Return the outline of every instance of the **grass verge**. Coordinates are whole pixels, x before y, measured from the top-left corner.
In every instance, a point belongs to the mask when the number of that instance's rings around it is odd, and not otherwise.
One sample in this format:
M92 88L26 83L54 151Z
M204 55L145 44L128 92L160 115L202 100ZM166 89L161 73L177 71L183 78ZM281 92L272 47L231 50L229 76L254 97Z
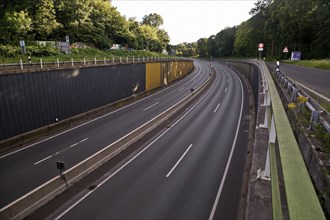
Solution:
M325 59L323 60L310 60L292 61L284 61L285 63L298 65L303 66L316 68L326 70L330 70L330 59Z

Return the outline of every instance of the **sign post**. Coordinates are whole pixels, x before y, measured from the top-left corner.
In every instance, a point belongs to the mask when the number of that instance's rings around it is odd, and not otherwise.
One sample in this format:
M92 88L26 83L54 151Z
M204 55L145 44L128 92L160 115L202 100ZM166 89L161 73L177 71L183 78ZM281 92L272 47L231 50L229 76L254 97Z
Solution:
M70 46L69 37L70 36L66 35L66 53L70 53Z
M63 171L65 170L65 165L63 161L58 161L56 162L57 168L60 172L60 175L61 179L65 181L67 188L68 186L64 173L63 175Z
M258 46L259 55L259 59L261 59L261 55L264 47L264 44L263 43L259 43Z

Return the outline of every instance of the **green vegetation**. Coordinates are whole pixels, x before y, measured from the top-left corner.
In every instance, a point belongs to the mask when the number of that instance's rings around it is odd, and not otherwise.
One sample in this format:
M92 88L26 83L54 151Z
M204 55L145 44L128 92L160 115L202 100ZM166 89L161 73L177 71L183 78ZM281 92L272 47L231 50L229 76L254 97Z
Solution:
M285 61L286 63L298 65L310 67L322 69L326 70L330 70L330 61L329 59L326 59L322 60L309 60L293 61Z
M287 59L291 51L301 51L302 55L302 59L324 59L330 57L330 4L329 0L283 0L279 1L269 0L262 0L255 3L255 7L251 9L250 13L252 17L238 26L228 27L213 35L207 38L201 38L195 43L184 43L176 46L178 54L186 56L215 57L224 58L231 57L254 58L259 57L258 48L258 44L262 42L264 45L262 56L270 60ZM282 53L284 47L288 47L289 54ZM201 50L204 46L206 42L207 47L207 51Z
M3 50L10 51L11 56L9 57L0 56L0 63L18 63L21 58L24 63L30 62L28 58L30 56L32 62L39 62L41 57L44 62L54 62L58 59L61 61L70 61L72 57L75 60L83 60L84 58L87 60L94 60L95 57L98 60L117 58L121 57L124 59L127 57L161 57L168 56L159 53L143 50L109 50L105 51L94 48L75 48L71 49L71 53L67 54L63 53L56 49L50 46L44 46L40 45L28 46L26 50L26 55L21 55L20 47L14 46L0 46L0 55Z
M317 139L320 140L320 141L324 147L323 151L324 150L330 157L330 135L323 126L324 125L318 124L315 127L315 132L314 130Z
M289 107L292 111L296 113L297 120L306 128L311 126L312 124L312 129L309 129L305 131L310 135L308 136L313 136L315 139L319 141L321 147L323 152L327 153L328 156L330 156L330 135L321 123L319 122L315 124L310 122L311 114L311 112L306 108L308 107L304 107L300 110L295 109L297 108L290 108L290 105Z
M134 18L127 19L119 13L109 0L77 0L73 1L63 0L36 0L32 2L28 0L15 1L5 0L0 5L0 37L1 53L2 57L11 57L16 56L17 48L3 48L9 45L19 46L19 41L24 40L27 47L34 44L35 41L65 41L68 35L71 42L80 42L99 49L107 50L114 44L120 44L127 48L133 48L136 50L146 50L160 52L168 47L169 41L169 37L166 31L160 28L163 23L162 17L156 13L152 13L143 17L140 23ZM50 56L58 51L36 51L35 48L27 48L32 54Z
M73 1L61 0L37 0L33 1L21 0L18 5L16 1L4 0L0 7L0 45L13 45L18 46L20 40L25 40L27 46L33 45L35 41L65 41L66 36L70 36L70 42L80 42L92 47L104 50L108 50L113 44L120 44L127 48L159 52L165 49L171 52L176 52L177 56L196 57L212 57L224 58L231 57L252 58L259 57L258 45L261 41L265 46L261 56L271 60L285 59L289 56L281 51L288 46L289 52L296 51L302 51L302 59L325 59L330 57L330 16L330 4L328 0L283 0L279 1L267 0L259 0L250 11L251 18L234 27L227 27L219 32L206 38L202 38L194 42L189 43L185 42L177 45L169 45L169 37L167 32L160 28L163 23L162 17L154 12L143 17L141 23L134 18L127 18L121 15L109 0L77 0ZM0 48L0 56L6 58L16 56L15 50ZM49 57L58 51L38 51L28 48L30 52L37 55L50 52ZM317 68L329 69L329 61L325 60L325 64L317 64Z

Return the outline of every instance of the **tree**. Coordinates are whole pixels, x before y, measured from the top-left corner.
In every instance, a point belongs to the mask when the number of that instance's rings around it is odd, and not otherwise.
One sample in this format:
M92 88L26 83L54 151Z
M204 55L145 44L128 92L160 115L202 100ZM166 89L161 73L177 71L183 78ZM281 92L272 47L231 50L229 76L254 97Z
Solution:
M200 38L197 42L197 43L196 53L200 54L198 55L202 57L206 57L208 56L207 43L207 38Z
M253 37L254 37L253 30L248 21L244 22L242 22L241 25L238 26L235 39L234 46L234 53L236 56L243 57L249 57L252 55L252 51L254 48L254 42L252 41Z
M33 20L33 25L36 35L37 39L43 40L47 40L47 38L54 30L60 26L60 25L56 20L56 16L53 1L51 0L41 0L37 3L36 7L37 7L36 13Z
M237 27L235 26L233 27L228 27L223 30L222 30L216 35L214 41L215 41L215 45L216 56L219 57L232 57L233 55L234 44L235 40Z
M4 26L1 29L3 30L3 34L9 38L10 39L2 39L8 42L12 41L16 41L20 39L25 39L28 37L28 33L32 31L32 20L27 11L28 10L23 10L18 12L14 11L15 12L9 12L5 14L4 23L3 21Z
M157 33L158 39L162 49L166 49L170 41L170 38L167 32L163 29L159 29Z
M146 15L144 16L142 20L142 24L144 25L148 25L153 27L158 28L162 25L163 25L163 19L159 14L155 13L150 13L152 14Z

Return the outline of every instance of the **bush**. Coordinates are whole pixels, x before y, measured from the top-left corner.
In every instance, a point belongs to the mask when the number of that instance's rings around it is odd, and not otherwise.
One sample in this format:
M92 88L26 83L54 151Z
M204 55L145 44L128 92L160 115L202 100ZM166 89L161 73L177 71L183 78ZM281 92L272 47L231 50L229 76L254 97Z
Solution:
M322 143L324 147L325 145L325 147L324 151L328 153L330 156L330 135L323 126L323 125L319 123L319 124L316 125L315 130L316 136Z
M19 46L5 45L0 45L0 53L1 57L10 58L16 57L21 54L21 48Z
M26 50L27 54L27 55L32 56L39 57L52 56L60 54L58 49L51 46L35 45L32 46L27 46Z
M41 57L58 55L59 54L59 50L58 49L51 46L37 45L26 46L26 55L30 56ZM0 45L0 53L1 57L6 58L13 58L17 57L21 55L21 49L19 46L5 45Z

